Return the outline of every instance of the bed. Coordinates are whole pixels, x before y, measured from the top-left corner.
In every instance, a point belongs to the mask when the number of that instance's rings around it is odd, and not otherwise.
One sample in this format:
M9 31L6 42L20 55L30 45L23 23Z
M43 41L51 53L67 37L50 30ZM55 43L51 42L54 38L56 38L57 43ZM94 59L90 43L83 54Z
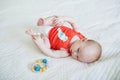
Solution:
M1 0L0 3L0 80L120 80L120 26L120 0ZM91 39L97 40L102 46L102 50L103 49L101 58L97 61L93 63L88 64L76 61L70 57L57 59L46 56L38 50L38 49L34 44L29 36L25 34L25 30L29 28L35 28L37 21L40 17L45 17L50 16L52 15L57 15L68 16L74 18L76 21L77 27L80 31L82 33L87 37ZM41 72L35 73L31 71L31 66L37 59L41 59L45 57L48 61L48 68L46 72Z

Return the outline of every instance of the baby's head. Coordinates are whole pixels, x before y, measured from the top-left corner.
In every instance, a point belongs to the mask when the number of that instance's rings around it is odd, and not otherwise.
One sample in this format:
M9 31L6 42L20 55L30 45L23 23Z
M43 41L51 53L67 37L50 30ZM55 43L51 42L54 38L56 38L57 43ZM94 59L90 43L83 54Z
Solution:
M88 63L96 61L100 58L102 50L101 45L97 42L93 40L86 40L88 39L81 41L82 40L78 40L73 43L72 43L70 48L72 57L78 60L79 61Z

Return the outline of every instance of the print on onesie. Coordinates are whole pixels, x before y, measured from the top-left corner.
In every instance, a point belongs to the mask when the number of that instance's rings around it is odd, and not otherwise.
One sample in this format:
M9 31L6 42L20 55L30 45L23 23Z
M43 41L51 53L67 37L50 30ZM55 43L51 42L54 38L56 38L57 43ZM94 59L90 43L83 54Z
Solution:
M59 28L57 29L58 33L58 38L64 42L68 40L68 36L66 36L66 34Z

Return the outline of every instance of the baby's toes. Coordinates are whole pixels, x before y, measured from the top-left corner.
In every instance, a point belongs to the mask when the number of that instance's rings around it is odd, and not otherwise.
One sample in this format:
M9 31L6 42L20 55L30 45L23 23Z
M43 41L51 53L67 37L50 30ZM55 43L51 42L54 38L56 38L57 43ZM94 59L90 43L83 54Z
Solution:
M39 45L39 44L43 43L43 39L40 39L42 38L38 35L34 35L33 37L32 35L32 40L33 40L35 44Z

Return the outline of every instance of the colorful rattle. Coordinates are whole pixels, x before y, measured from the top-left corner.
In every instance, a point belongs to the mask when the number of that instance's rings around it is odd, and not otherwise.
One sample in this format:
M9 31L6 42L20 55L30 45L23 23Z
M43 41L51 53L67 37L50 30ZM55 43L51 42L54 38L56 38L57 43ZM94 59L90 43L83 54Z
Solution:
M36 61L37 62L33 64L32 67L32 71L35 72L45 72L47 69L47 59L40 59Z

